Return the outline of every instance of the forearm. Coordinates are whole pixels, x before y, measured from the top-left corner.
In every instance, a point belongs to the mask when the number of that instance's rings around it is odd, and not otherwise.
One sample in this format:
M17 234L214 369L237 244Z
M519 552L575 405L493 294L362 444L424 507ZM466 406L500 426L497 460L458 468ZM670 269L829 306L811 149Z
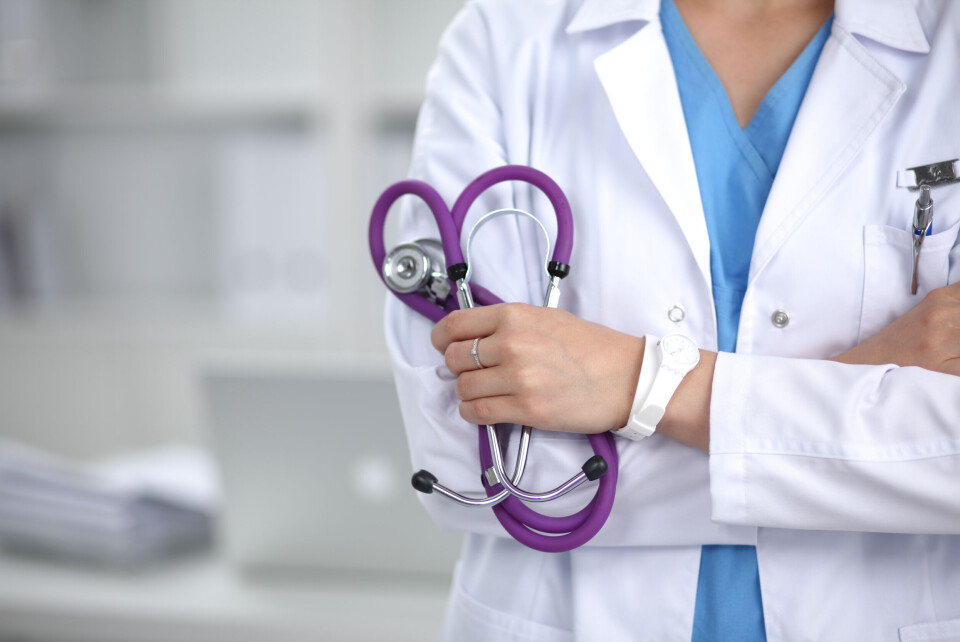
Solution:
M666 438L653 438L639 448L618 439L619 471L616 505L605 527L591 543L600 546L664 546L714 544L750 544L755 540L754 529L711 521L707 460L703 453ZM428 324L392 298L387 305L387 333L414 469L427 468L445 484L464 494L480 495L477 427L461 417L453 376L443 364L443 356L427 343ZM585 437L544 430L534 430L529 463L523 480L525 489L543 490L555 487L575 472L592 453ZM444 529L507 536L490 510L462 507L435 493L419 497L434 521ZM536 508L554 515L573 514L582 508L596 492L596 484L586 484L570 494ZM505 461L513 462L517 439L515 434Z
M785 528L925 533L960 533L960 495L956 491L960 470L960 377L913 367L853 365L814 360L723 354L717 359L711 409L710 466L713 518L728 523Z
M934 290L902 317L882 330L873 337L835 357L831 361L851 365L875 365L894 364L902 367L915 366L945 374L960 374L960 285L956 284ZM688 374L676 392L657 431L690 446L709 452L710 438L710 409L714 387L717 353L701 350L701 359L696 369ZM817 404L817 399L811 399L808 403Z

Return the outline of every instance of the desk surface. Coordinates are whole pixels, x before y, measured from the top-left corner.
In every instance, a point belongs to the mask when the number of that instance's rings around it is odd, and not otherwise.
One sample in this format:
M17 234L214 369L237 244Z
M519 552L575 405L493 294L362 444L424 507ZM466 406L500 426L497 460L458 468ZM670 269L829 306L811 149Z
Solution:
M70 566L0 554L0 640L35 640L45 642L254 642L319 642L332 639L338 642L397 642L433 640L438 638L448 587L440 581L333 577L275 575L253 577L235 572L216 556L180 561L146 571L122 572Z

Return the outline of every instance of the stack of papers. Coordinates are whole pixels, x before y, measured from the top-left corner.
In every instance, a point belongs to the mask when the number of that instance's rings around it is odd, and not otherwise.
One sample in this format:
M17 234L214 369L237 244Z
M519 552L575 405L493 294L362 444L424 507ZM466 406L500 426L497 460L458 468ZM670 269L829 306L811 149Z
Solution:
M218 498L212 462L200 450L184 447L167 447L90 465L77 464L13 442L0 440L0 542L5 547L113 565L137 565L208 545L212 539L212 522Z

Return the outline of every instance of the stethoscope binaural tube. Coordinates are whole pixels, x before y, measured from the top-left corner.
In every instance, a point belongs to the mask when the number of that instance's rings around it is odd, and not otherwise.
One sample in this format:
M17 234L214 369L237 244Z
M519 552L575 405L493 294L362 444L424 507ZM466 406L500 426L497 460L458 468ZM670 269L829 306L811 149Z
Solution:
M614 501L618 472L616 450L613 437L609 432L587 436L595 452L613 464L599 480L597 491L587 506L572 515L557 517L546 516L533 510L513 495L493 507L494 513L506 531L518 541L531 548L544 552L564 552L583 545L599 532L609 515ZM480 434L480 459L482 468L487 469L492 463L489 450L483 448L483 435ZM490 486L484 478L484 485L489 495L498 495L497 486Z
M529 493L517 487L523 472L529 440L529 428L524 426L514 474L509 477L503 470L500 445L494 428L481 426L479 434L480 459L484 471L496 470L493 480L481 474L487 498L469 498L447 489L429 472L421 471L414 475L413 485L422 492L436 492L460 503L473 506L491 506L505 530L520 542L534 549L549 552L566 551L586 543L598 532L609 515L613 503L617 474L617 456L612 437L608 434L588 436L595 455L588 460L579 474L556 489L543 493ZM563 192L552 179L535 169L522 166L502 166L484 173L466 188L450 211L436 191L424 182L410 180L397 183L386 190L374 206L369 232L372 259L382 278L386 282L380 269L386 254L382 238L383 224L390 206L403 194L415 194L424 200L431 210L439 228L449 277L457 290L457 301L460 307L472 307L474 300L487 306L501 301L481 286L468 284L468 270L459 245L459 234L469 208L480 194L497 183L515 180L527 182L539 188L550 200L557 216L557 233L552 255L546 266L551 281L545 296L545 305L555 307L559 291L559 281L569 273L569 260L572 247L572 213ZM577 513L564 517L551 517L533 511L514 495L519 495L530 501L544 501L565 494L584 481L600 477L598 490L589 504ZM393 293L412 308L436 322L451 310L452 299L440 306L414 293Z
M599 479L599 488L590 503L579 512L565 517L553 517L540 514L527 506L516 496L522 493L519 488L508 488L512 495L493 508L498 519L511 536L529 547L546 552L562 552L582 545L591 539L603 526L612 508L617 478L617 457L612 435L606 434L588 436L595 454L584 466L577 482L567 481L568 490L588 479ZM559 186L549 176L531 167L519 166L504 166L489 170L471 182L458 198L451 211L456 228L461 230L471 205L488 188L505 181L520 180L538 187L547 197L554 209L557 221L557 232L551 259L546 267L551 280L543 305L555 308L559 281L569 274L569 261L572 250L573 230L572 212L568 201ZM490 452L499 445L495 433L488 427L486 431L488 444L484 444L483 426L480 428L479 447L482 469L487 470L494 466L494 457ZM486 478L482 476L488 495L499 495L503 488L501 484L490 486ZM501 480L506 479L501 470L498 476ZM544 496L553 493L538 494Z
M524 490L517 485L504 470L502 454L498 435L494 426L486 425L486 430L493 462L493 467L486 470L512 495L527 502L544 502L559 498L588 480L593 481L606 473L607 467L605 459L599 455L595 455L588 460L577 474L550 491L536 493ZM513 208L502 208L483 215L472 227L467 237L465 251L468 268L463 280L464 286L468 285L472 268L470 261L470 253L474 237L481 227L495 218L505 215L525 216L532 220L543 233L548 250L544 265L549 275L550 256L550 236L542 222L528 212ZM551 286L545 295L543 306L554 308L558 305L560 292L558 282L560 277L551 275ZM519 453L520 458L526 456L527 441L522 441ZM528 439L530 427L523 426L523 435ZM473 308L473 302L466 297L465 303Z
M508 498L510 494L508 490L504 489L496 493L480 498L467 497L454 491L439 483L438 479L428 471L421 470L414 474L411 481L414 488L419 491L426 494L436 492L458 503L473 507L492 507ZM517 458L512 479L513 483L519 483L524 473L529 449L529 443L531 430L529 426L524 426L522 432Z

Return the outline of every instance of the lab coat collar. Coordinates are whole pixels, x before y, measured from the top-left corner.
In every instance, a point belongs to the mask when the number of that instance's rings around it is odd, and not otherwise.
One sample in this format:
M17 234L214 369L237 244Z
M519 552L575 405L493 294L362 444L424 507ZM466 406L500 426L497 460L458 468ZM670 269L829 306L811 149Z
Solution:
M757 230L750 270L751 283L797 229L857 155L906 91L906 84L872 54L851 33L835 24L831 37L825 45L795 121Z
M901 50L918 53L929 53L929 45L917 14L917 8L911 0L836 0L835 23L849 32ZM585 0L566 29L567 33L575 33L598 29L620 23L632 21L651 22L658 19L660 0Z
M698 186L696 172L670 55L657 24L656 28L643 28L618 46L596 58L594 66L625 138L649 178L674 216L709 289L711 283L709 239Z
M905 51L916 53L929 53L930 46L922 28L915 3L910 0L874 0L867 2L861 0L837 0L835 11L835 25L844 29L853 34L868 38L884 45Z
M650 22L657 19L660 6L660 0L585 0L583 4L565 30L570 34L602 28L620 23L634 21Z

